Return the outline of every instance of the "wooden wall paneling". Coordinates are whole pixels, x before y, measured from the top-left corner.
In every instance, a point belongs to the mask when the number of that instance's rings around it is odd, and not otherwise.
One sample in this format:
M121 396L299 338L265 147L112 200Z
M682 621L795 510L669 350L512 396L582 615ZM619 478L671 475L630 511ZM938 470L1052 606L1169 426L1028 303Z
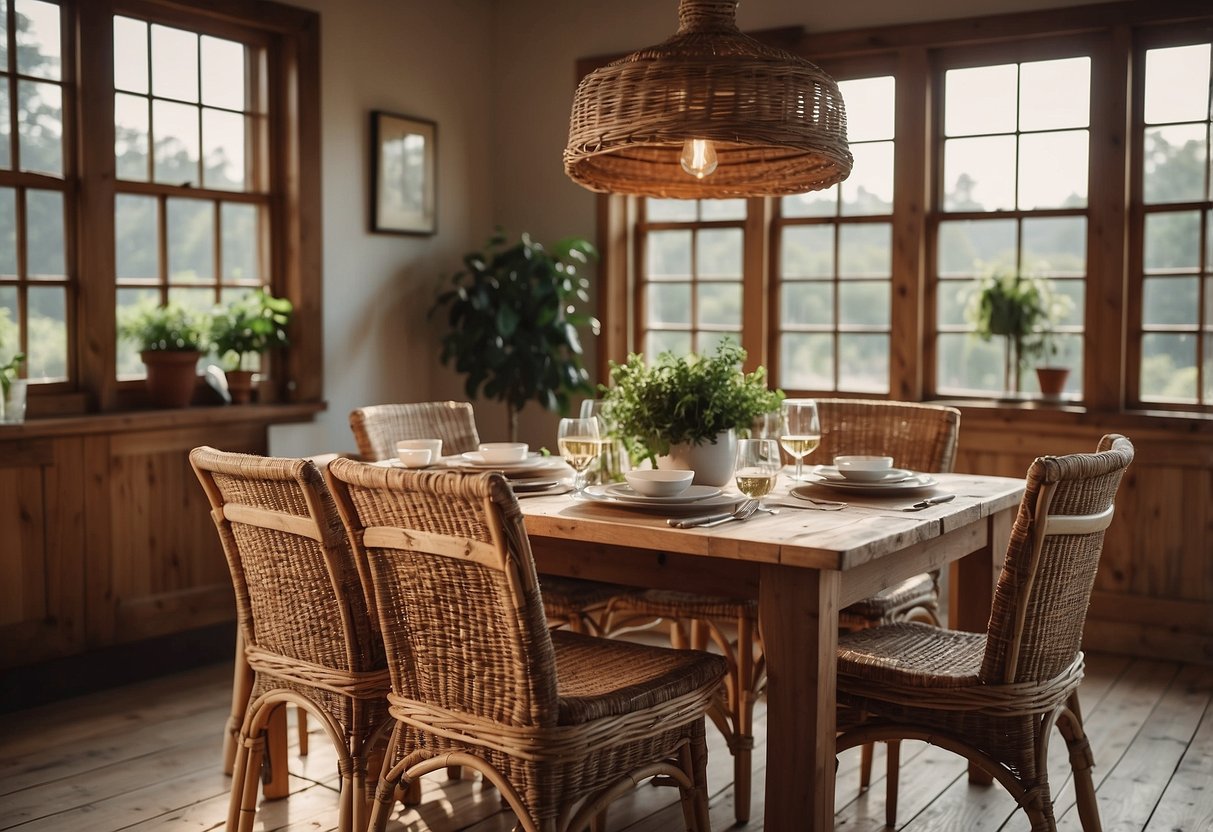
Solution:
M113 642L114 623L111 612L114 594L113 576L111 566L113 555L112 513L110 491L110 434L102 434L84 437L81 469L84 475L84 524L88 534L89 548L85 563L86 592L85 597L86 642L90 647L107 645Z
M62 474L79 468L79 444L78 440L0 442L0 645L0 667L9 667L69 654L83 647L83 600L82 529L70 506L79 503L79 478Z
M102 498L109 507L108 537L109 549L101 593L90 593L90 603L97 606L98 632L105 634L106 643L120 643L197 628L229 620L234 616L229 573L208 512L208 504L188 463L188 450L202 443L229 450L265 454L267 441L264 427L254 424L233 424L206 430L179 428L116 435L108 441Z

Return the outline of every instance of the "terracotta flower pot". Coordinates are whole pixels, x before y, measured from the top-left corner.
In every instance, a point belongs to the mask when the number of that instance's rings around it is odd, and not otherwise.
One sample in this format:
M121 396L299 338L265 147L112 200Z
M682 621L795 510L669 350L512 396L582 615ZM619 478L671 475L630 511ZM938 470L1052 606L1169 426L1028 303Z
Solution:
M196 365L202 353L195 351L147 350L140 353L147 370L147 387L153 401L157 406L165 408L182 408L188 406L193 396L197 381Z
M1063 367L1046 367L1036 367L1036 372L1043 399L1051 401L1060 400L1069 372L1069 368Z
M226 370L225 374L229 392L233 403L238 404L249 403L252 399L254 387L253 380L254 371L238 370Z

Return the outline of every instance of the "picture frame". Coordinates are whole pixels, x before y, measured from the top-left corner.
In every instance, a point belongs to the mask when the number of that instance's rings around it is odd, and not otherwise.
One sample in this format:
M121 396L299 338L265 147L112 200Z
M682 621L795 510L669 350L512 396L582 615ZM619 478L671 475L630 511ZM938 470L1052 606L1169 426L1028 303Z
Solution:
M381 111L372 111L372 166L371 231L379 233L422 235L435 235L437 228L436 156L437 126L434 121Z

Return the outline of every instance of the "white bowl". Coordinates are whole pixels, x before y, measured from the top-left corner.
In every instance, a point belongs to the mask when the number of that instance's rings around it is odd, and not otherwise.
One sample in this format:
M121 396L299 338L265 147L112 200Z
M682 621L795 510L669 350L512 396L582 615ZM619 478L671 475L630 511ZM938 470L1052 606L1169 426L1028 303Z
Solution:
M400 448L397 452L399 458L403 465L408 468L419 468L428 466L432 460L432 453L430 448Z
M840 474L847 479L869 482L881 480L888 476L893 464L893 458L888 456L862 455L842 455L835 457L834 462Z
M692 482L695 472L688 470L657 469L657 470L644 469L627 472L625 477L629 486L640 495L651 497L669 497L676 496L687 490Z
M529 446L525 443L499 442L501 443L483 443L479 445L479 451L484 461L490 464L500 464L524 461L527 457Z
M422 449L430 451L430 458L429 463L435 463L442 457L442 440L435 438L422 438L420 439L413 439L401 440L396 442L396 447L398 454L402 451L407 450L417 450Z

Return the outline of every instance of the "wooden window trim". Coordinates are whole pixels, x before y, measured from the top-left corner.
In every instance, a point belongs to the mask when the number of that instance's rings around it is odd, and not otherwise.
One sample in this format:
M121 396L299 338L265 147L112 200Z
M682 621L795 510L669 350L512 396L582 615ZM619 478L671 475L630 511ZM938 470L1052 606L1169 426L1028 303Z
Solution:
M278 3L247 0L211 0L205 5L182 0L65 0L65 43L88 45L64 55L74 61L74 78L65 91L65 106L70 112L64 157L81 160L67 186L75 195L75 210L69 210L69 271L74 273L75 298L69 298L69 363L76 361L75 385L34 385L30 387L29 415L68 417L127 410L145 404L142 386L115 380L116 289L112 271L115 256L112 221L116 193L139 191L137 183L115 188L112 43L112 19L115 14L129 14L265 45L265 71L253 79L267 90L270 208L277 231L271 235L265 274L277 292L292 300L295 308L291 331L297 334L289 351L266 357L272 383L261 386L262 402L319 403L323 397L320 67L320 14ZM223 200L243 201L245 194L214 192L191 188L190 196L220 196Z

